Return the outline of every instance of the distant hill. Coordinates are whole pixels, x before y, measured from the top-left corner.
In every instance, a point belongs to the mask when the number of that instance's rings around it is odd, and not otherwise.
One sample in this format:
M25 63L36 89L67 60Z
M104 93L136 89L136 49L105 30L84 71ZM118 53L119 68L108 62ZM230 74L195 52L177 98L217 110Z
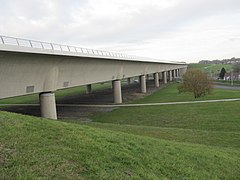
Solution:
M199 64L240 64L240 58L236 58L234 57L230 59L216 60L203 60L199 61Z

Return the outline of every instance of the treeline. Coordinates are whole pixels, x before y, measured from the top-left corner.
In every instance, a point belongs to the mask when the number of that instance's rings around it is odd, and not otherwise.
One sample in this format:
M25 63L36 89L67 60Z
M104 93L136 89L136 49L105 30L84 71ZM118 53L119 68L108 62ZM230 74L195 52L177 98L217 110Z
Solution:
M230 59L216 60L203 60L199 61L199 64L240 64L240 58L236 58L234 57Z

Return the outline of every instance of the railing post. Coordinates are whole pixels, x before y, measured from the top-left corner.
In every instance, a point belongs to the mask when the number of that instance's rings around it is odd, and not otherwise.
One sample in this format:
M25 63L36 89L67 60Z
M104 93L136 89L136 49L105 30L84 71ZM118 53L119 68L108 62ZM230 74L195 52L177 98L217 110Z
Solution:
M29 43L32 48L33 46L31 40L29 40Z
M43 50L44 48L44 47L41 41L40 43L42 47Z
M2 43L5 44L2 36L0 36L1 38Z
M16 39L17 45L20 46L17 38Z
M53 51L54 49L53 44L51 43L50 44Z

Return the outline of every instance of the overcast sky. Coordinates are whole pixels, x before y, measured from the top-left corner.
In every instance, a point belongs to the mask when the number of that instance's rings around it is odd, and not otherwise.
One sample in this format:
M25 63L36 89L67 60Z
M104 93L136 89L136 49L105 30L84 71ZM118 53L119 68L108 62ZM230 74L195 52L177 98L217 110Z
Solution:
M240 0L0 0L0 34L11 36L79 46L119 52L141 56L169 60L173 60L191 62L197 62L202 59L221 59L235 57L240 57Z

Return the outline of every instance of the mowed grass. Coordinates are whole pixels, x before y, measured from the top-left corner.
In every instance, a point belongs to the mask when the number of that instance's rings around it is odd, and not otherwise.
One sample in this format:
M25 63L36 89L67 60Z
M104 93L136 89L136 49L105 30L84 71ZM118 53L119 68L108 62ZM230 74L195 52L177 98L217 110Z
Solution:
M100 123L95 123L89 124L95 127L119 131L146 136L154 137L162 139L171 140L181 142L187 142L228 147L240 147L240 110L239 112L240 101L236 102L212 103L196 104L174 105L158 106L136 107L120 108L108 113L97 113L92 118L94 122L102 122Z
M240 98L240 91L238 90L228 90L218 89L214 89L213 93L210 95L205 96L200 98L195 99L192 93L179 93L177 87L181 84L179 83L175 83L167 86L149 96L144 97L143 99L139 99L132 102L133 103L149 103L168 102L176 102L189 101L208 100L225 99L236 98Z
M114 131L110 131L79 124L75 124L20 115L0 111L0 179L126 179L130 178L135 179L232 179L238 179L240 175L239 169L240 165L239 161L240 151L236 149L216 147L186 143L180 143L124 133Z
M240 179L240 113L239 109L240 101L234 102L192 104L138 107L118 108L111 112L103 113L95 113L91 118L94 122L86 124L73 121L65 122L50 120L4 112L0 112L0 179L74 179L181 179ZM185 101L195 100L191 94L178 94L177 88L178 84L172 84L152 95L136 101L133 103ZM207 96L201 99L216 99L235 98L239 97L240 91L233 91L216 89L213 96Z
M124 132L129 134L133 134L178 142L187 143L201 144L209 146L216 146L220 148L224 148L226 147L239 150L240 146L240 113L239 109L240 105L240 101L235 101L233 102L203 103L197 104L170 105L158 106L125 107L119 108L107 113L97 113L92 116L93 123L88 124L91 126L111 130ZM188 101L197 100L190 94L178 94L177 88L178 84L173 84L149 96L134 102L141 103L167 102L178 101ZM198 100L216 99L239 98L240 91L224 90L216 89L213 95L209 95Z

